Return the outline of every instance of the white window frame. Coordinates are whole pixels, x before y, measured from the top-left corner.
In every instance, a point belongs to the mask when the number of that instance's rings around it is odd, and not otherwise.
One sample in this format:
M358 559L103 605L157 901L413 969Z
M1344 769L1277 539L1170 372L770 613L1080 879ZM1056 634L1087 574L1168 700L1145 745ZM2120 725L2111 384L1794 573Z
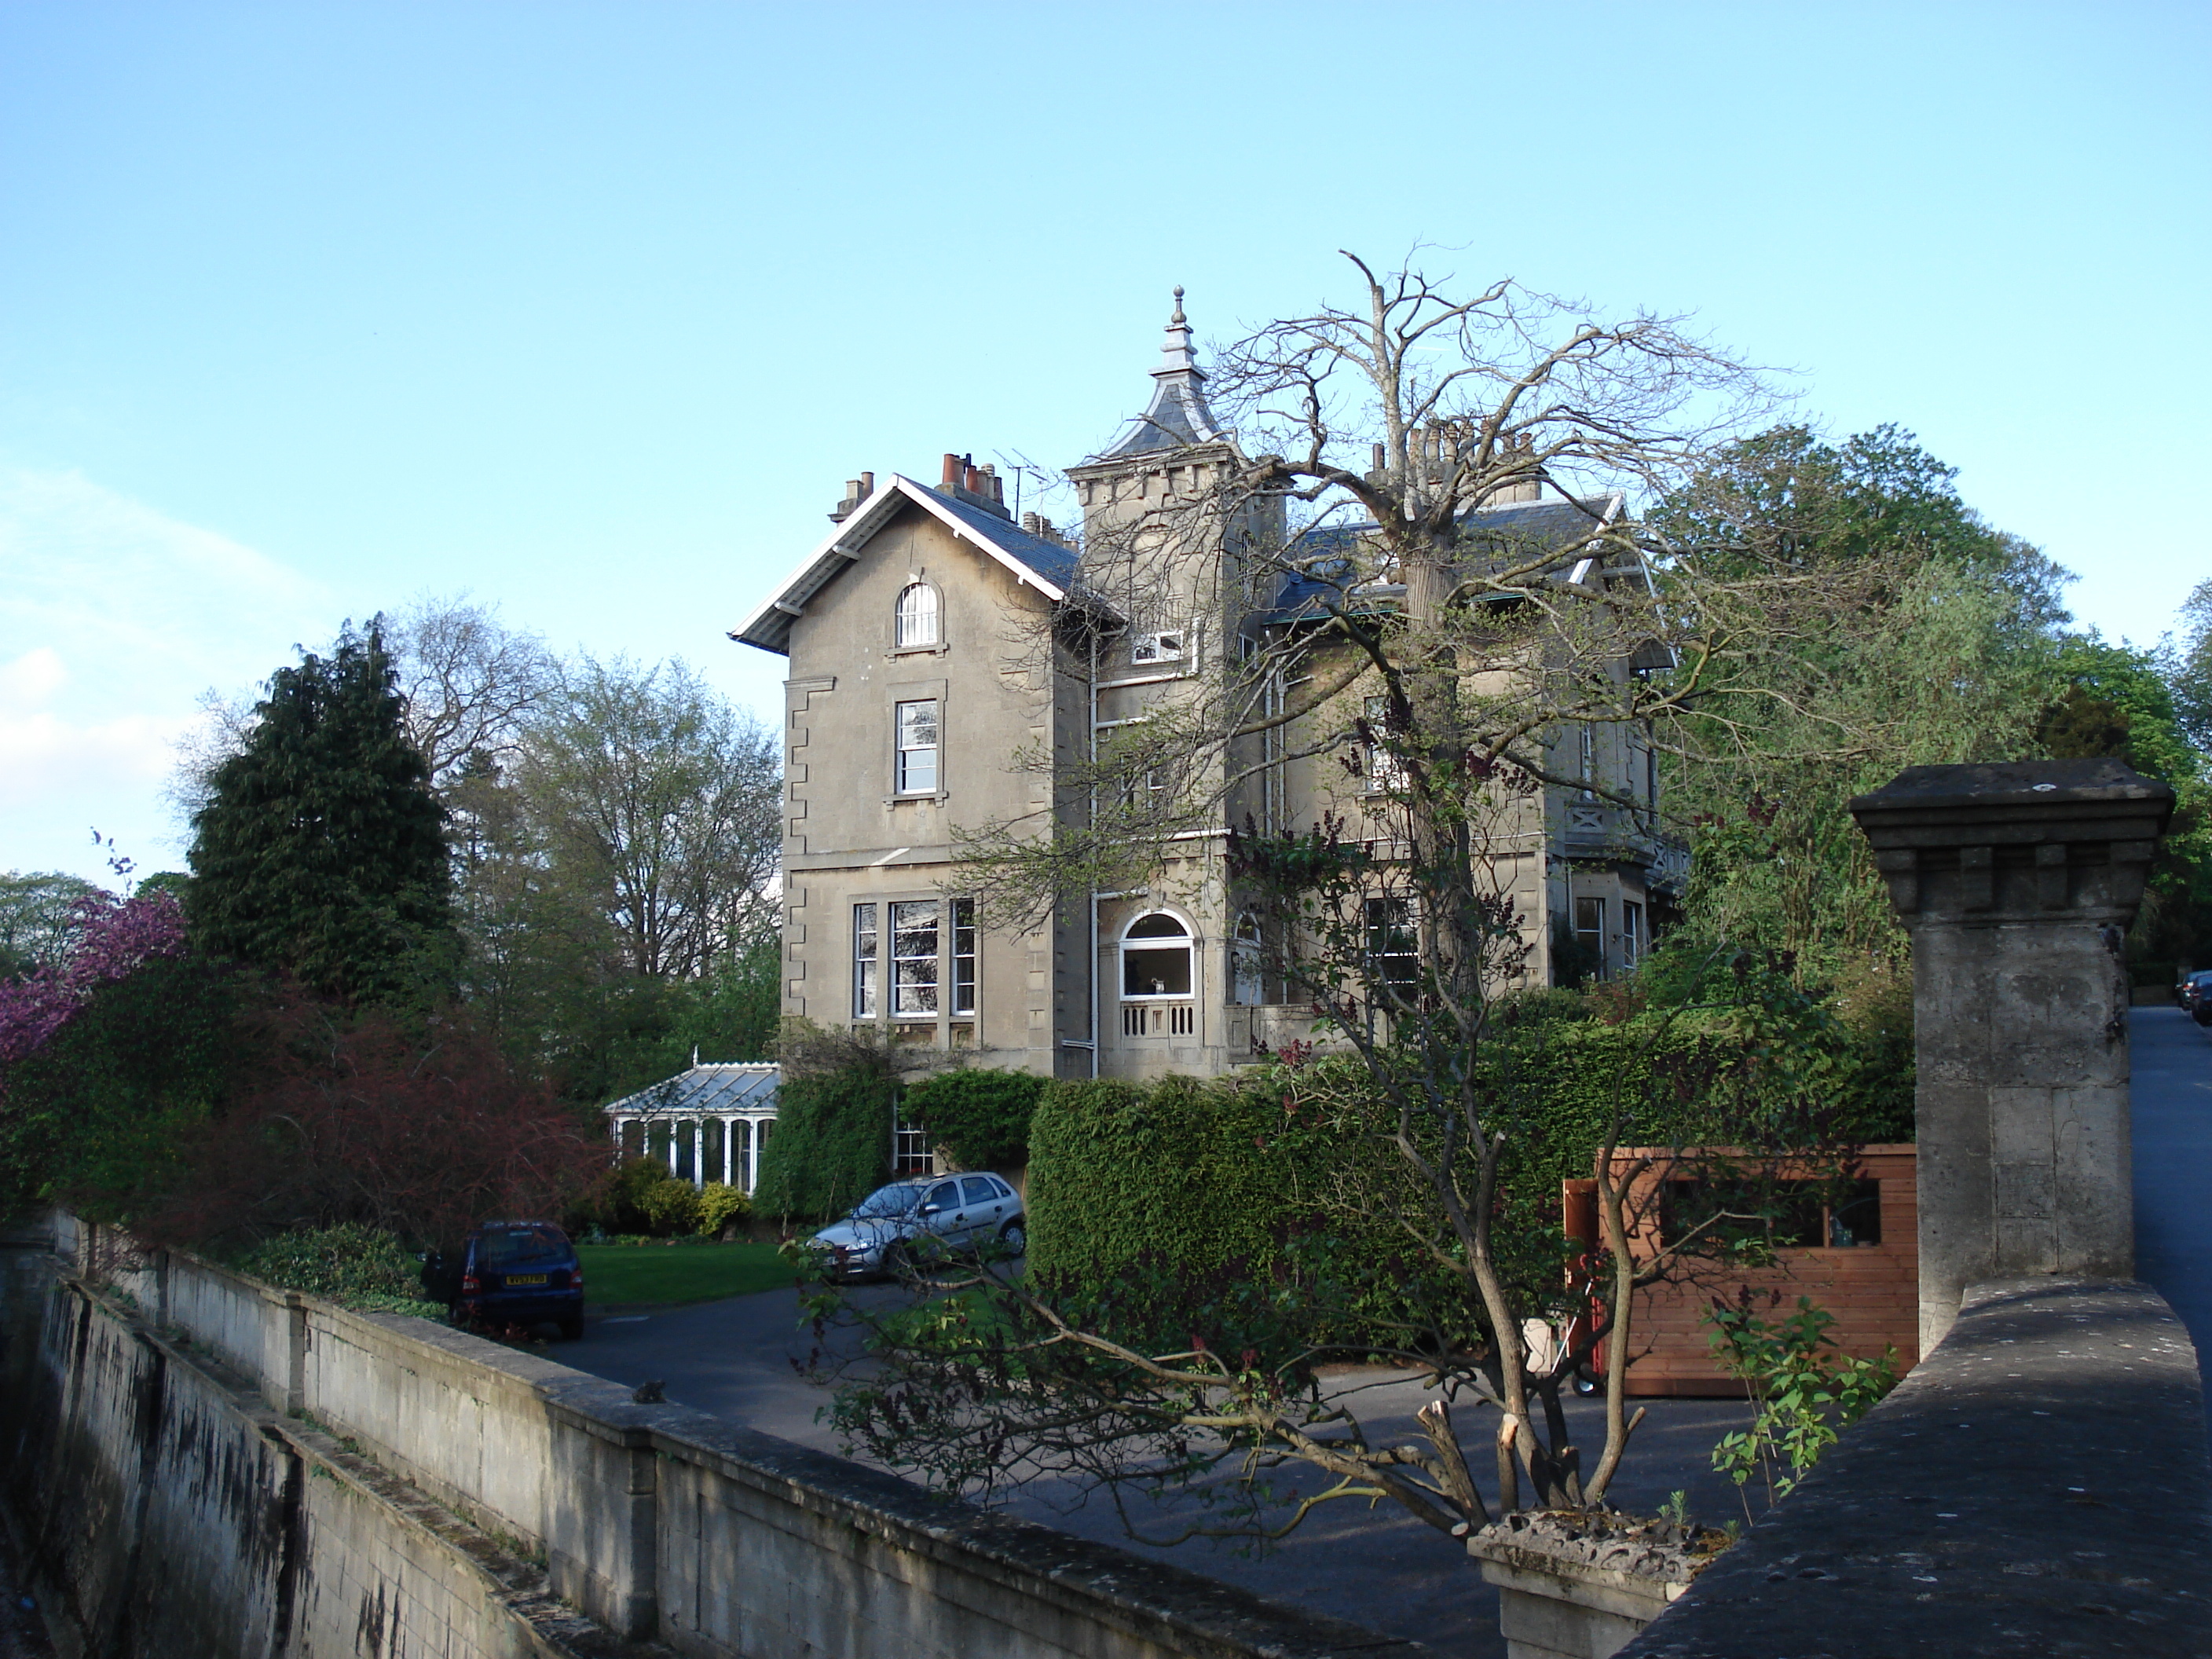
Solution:
M1578 895L1574 897L1573 934L1578 944L1594 951L1595 957L1593 977L1601 981L1608 977L1611 957L1607 947L1607 901L1603 896ZM1594 908L1596 922L1595 930L1585 928L1582 923L1585 906Z
M1119 969L1115 979L1122 1002L1164 1002L1191 1000L1197 995L1198 942L1188 919L1166 909L1152 909L1132 918L1123 928L1118 947ZM1133 992L1128 989L1129 956L1133 950L1140 953L1172 953L1179 945L1186 963L1186 989L1151 992ZM1161 934L1144 935L1132 940L1133 929L1155 916L1167 918L1182 929L1180 936Z
M1264 1004L1264 936L1257 916L1248 909L1238 914L1233 926L1231 949L1231 991L1232 1006L1255 1006Z
M1634 970L1644 955L1644 937L1647 927L1644 905L1641 902L1623 900L1621 925L1622 963L1624 971Z
M853 1014L855 1018L873 1019L878 1017L881 1005L880 985L881 936L879 927L880 914L877 902L860 902L853 905Z
M976 1016L980 963L980 939L976 915L976 901L972 897L956 897L951 901L951 928L952 1005L951 1011L953 1018L972 1018Z
M1131 635L1130 660L1133 665L1146 665L1181 662L1185 659L1190 643L1189 629L1179 627Z
M895 793L903 795L934 795L941 793L942 770L943 706L939 698L903 700L894 704ZM918 736L920 722L927 719L928 743L908 743L910 722ZM927 758L925 778L923 757Z
M934 648L943 642L942 597L933 584L918 580L902 589L895 603L894 629L894 649L919 650Z
M1420 953L1418 908L1410 894L1370 894L1362 901L1363 953L1368 970L1377 984L1401 995L1418 991L1420 981ZM1388 930L1401 931L1406 949L1377 950L1377 935ZM1410 968L1401 978L1382 971L1383 963L1409 963Z
M890 1017L895 1020L935 1021L939 1015L944 978L942 905L938 899L892 901L890 905ZM927 951L907 950L908 939L921 933L926 927L929 941Z

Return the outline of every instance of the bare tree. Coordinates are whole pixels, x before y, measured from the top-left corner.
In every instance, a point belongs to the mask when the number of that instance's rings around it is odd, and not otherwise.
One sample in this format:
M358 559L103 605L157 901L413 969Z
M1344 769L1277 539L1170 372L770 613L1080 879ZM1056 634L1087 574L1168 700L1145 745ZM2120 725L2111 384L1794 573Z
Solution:
M523 727L562 682L560 666L538 634L507 628L498 621L496 607L474 604L465 593L446 599L423 593L386 623L386 636L400 668L401 687L407 698L410 737L431 765L433 780L442 787L470 760L505 767L518 752Z
M405 722L410 738L430 764L434 786L451 805L453 784L464 767L495 770L512 763L525 722L560 683L561 668L538 634L509 629L499 621L496 607L476 604L465 593L447 598L423 593L393 617L378 617L407 702ZM255 720L253 696L210 689L199 699L200 720L177 744L177 760L165 793L171 806L186 819L206 805L211 776L224 761L242 751Z
M1222 350L1209 389L1244 437L1192 455L1183 487L1090 521L1081 592L1035 647L1079 674L1107 641L1146 630L1164 595L1212 635L1204 671L1162 690L1082 763L1030 755L1060 786L1049 813L967 827L963 878L1005 917L1102 890L1222 883L1271 916L1269 971L1360 1064L1334 1103L1345 1142L1372 1150L1391 1172L1337 1202L1391 1218L1480 1324L1480 1352L1408 1337L1398 1357L1425 1366L1438 1393L1422 1447L1370 1446L1352 1411L1313 1394L1308 1349L1273 1363L1205 1351L1150 1353L988 1272L971 1282L1000 1316L967 1324L879 1322L878 1376L848 1389L840 1421L875 1451L954 1481L983 1480L1024 1454L1102 1474L1141 1468L1170 1484L1242 1457L1243 1473L1301 1462L1335 1477L1323 1496L1386 1497L1455 1532L1485 1519L1448 1406L1465 1396L1494 1407L1501 1504L1601 1505L1635 1425L1624 1404L1628 1315L1638 1285L1680 1262L1631 1252L1635 1178L1611 1157L1636 1111L1628 1095L1598 1135L1595 1312L1575 1341L1530 1343L1530 1322L1556 1310L1566 1263L1555 1251L1534 1277L1500 1206L1522 1098L1501 1067L1499 1024L1528 982L1524 900L1500 871L1547 787L1651 805L1577 766L1578 733L1607 729L1701 764L1755 752L1797 683L1775 668L1808 638L1832 639L1884 579L1876 560L1849 571L1805 568L1755 524L1704 544L1660 535L1631 509L1680 485L1713 448L1774 405L1768 380L1666 316L1610 319L1504 280L1468 294L1413 271L1380 272L1354 257L1358 300L1267 324ZM1571 1439L1559 1395L1608 1336L1604 1444L1587 1463ZM1303 826L1285 821L1266 791L1287 766L1341 763L1345 806ZM1800 748L1843 757L1864 744L1848 720L1807 705L1789 728ZM1540 519L1501 509L1540 495L1559 509ZM1242 818L1224 860L1196 850Z
M603 662L585 655L574 665L558 694L525 729L513 775L523 856L540 868L544 883L608 928L626 972L646 976L693 977L745 942L773 902L768 896L781 854L780 753L775 734L721 698L679 659L644 670L620 659Z

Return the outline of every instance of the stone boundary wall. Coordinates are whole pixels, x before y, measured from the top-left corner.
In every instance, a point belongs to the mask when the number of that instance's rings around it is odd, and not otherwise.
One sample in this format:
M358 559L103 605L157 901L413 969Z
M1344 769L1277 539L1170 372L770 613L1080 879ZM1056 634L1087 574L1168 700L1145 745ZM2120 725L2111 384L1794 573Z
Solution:
M76 1613L88 1650L133 1659L187 1655L611 1653L628 1641L712 1659L969 1659L972 1656L1239 1659L1415 1659L1421 1645L1273 1605L1194 1574L931 1496L900 1480L675 1405L638 1405L618 1385L424 1321L346 1310L64 1219L58 1226L35 1356L27 1361L23 1263L9 1264L6 1375L15 1434L7 1477L12 1523L40 1574ZM155 1614L173 1595L215 1609L196 1625Z
M1620 1659L1778 1659L1780 1656L1881 1656L1881 1659L2124 1654L2136 1659L2196 1659L2212 1651L2212 1468L2208 1468L2204 1405L2195 1352L2181 1323L2154 1291L2131 1282L2043 1277L1972 1285L1948 1334L1898 1389L1835 1446L1799 1489L1705 1571L1682 1597L1620 1653Z

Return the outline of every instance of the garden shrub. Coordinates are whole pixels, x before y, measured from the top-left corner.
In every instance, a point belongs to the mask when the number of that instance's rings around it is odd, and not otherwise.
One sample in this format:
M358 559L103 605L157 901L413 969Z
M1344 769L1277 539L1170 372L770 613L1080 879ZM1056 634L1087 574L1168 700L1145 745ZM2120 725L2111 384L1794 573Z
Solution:
M640 1186L634 1199L645 1217L648 1232L662 1237L700 1231L701 1204L699 1191L690 1182L664 1174L660 1181Z
M750 1199L740 1188L722 1183L710 1182L699 1189L695 1231L702 1237L716 1237L732 1223L743 1223L750 1218L752 1207Z
M1027 1160L1032 1115L1048 1079L1030 1073L993 1068L963 1067L934 1074L908 1088L901 1109L905 1121L926 1126L933 1140L961 1169L984 1170L1023 1163Z
M436 1318L445 1316L444 1306L422 1297L418 1259L394 1233L353 1222L332 1226L278 1235L232 1257L228 1264L241 1273L276 1286L319 1296L358 1310L393 1311Z
M1034 1282L1125 1339L1147 1346L1200 1335L1211 1345L1232 1350L1318 1341L1358 1348L1403 1338L1409 1322L1432 1328L1442 1312L1434 1267L1414 1258L1404 1237L1383 1226L1330 1218L1324 1193L1361 1149L1335 1144L1321 1113L1288 1109L1272 1069L1209 1082L1170 1076L1145 1088L1114 1080L1049 1083L1043 1091L1032 1127L1029 1188L1029 1273Z

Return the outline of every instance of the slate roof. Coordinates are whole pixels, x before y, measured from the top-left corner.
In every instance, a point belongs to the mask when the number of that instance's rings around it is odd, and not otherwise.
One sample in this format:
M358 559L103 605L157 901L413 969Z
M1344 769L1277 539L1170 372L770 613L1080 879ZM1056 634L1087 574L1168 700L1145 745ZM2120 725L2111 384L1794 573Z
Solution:
M739 627L730 631L731 639L787 655L791 624L805 604L853 562L873 536L909 504L918 506L1054 602L1065 599L1077 568L1076 550L1029 533L1010 520L901 475L893 474L827 537Z
M978 535L1027 568L1034 574L1064 592L1074 582L1079 565L1078 550L1033 535L983 509L951 497L942 497L940 505Z
M675 1077L609 1103L602 1109L609 1115L623 1112L674 1116L754 1113L775 1110L781 1075L778 1065L750 1063L697 1064Z
M1559 500L1514 503L1472 510L1462 521L1462 530L1479 544L1487 540L1504 550L1567 546L1586 536L1597 522L1611 522L1621 511L1623 497L1613 494L1575 501ZM1327 565L1322 564L1310 574L1287 574L1271 608L1250 619L1259 624L1285 623L1323 614L1325 596L1334 596L1338 590L1326 579ZM1321 560L1334 548L1341 547L1349 556L1358 538L1376 528L1371 521L1328 526L1304 538L1307 559ZM1397 584L1371 583L1365 589L1378 600L1400 597L1404 589Z
M1204 391L1205 373L1198 368L1191 343L1191 331L1182 307L1182 289L1176 289L1176 303L1165 332L1161 366L1152 372L1157 385L1151 403L1112 445L1082 465L1091 466L1150 453L1228 440L1229 433L1218 423L1206 404Z

